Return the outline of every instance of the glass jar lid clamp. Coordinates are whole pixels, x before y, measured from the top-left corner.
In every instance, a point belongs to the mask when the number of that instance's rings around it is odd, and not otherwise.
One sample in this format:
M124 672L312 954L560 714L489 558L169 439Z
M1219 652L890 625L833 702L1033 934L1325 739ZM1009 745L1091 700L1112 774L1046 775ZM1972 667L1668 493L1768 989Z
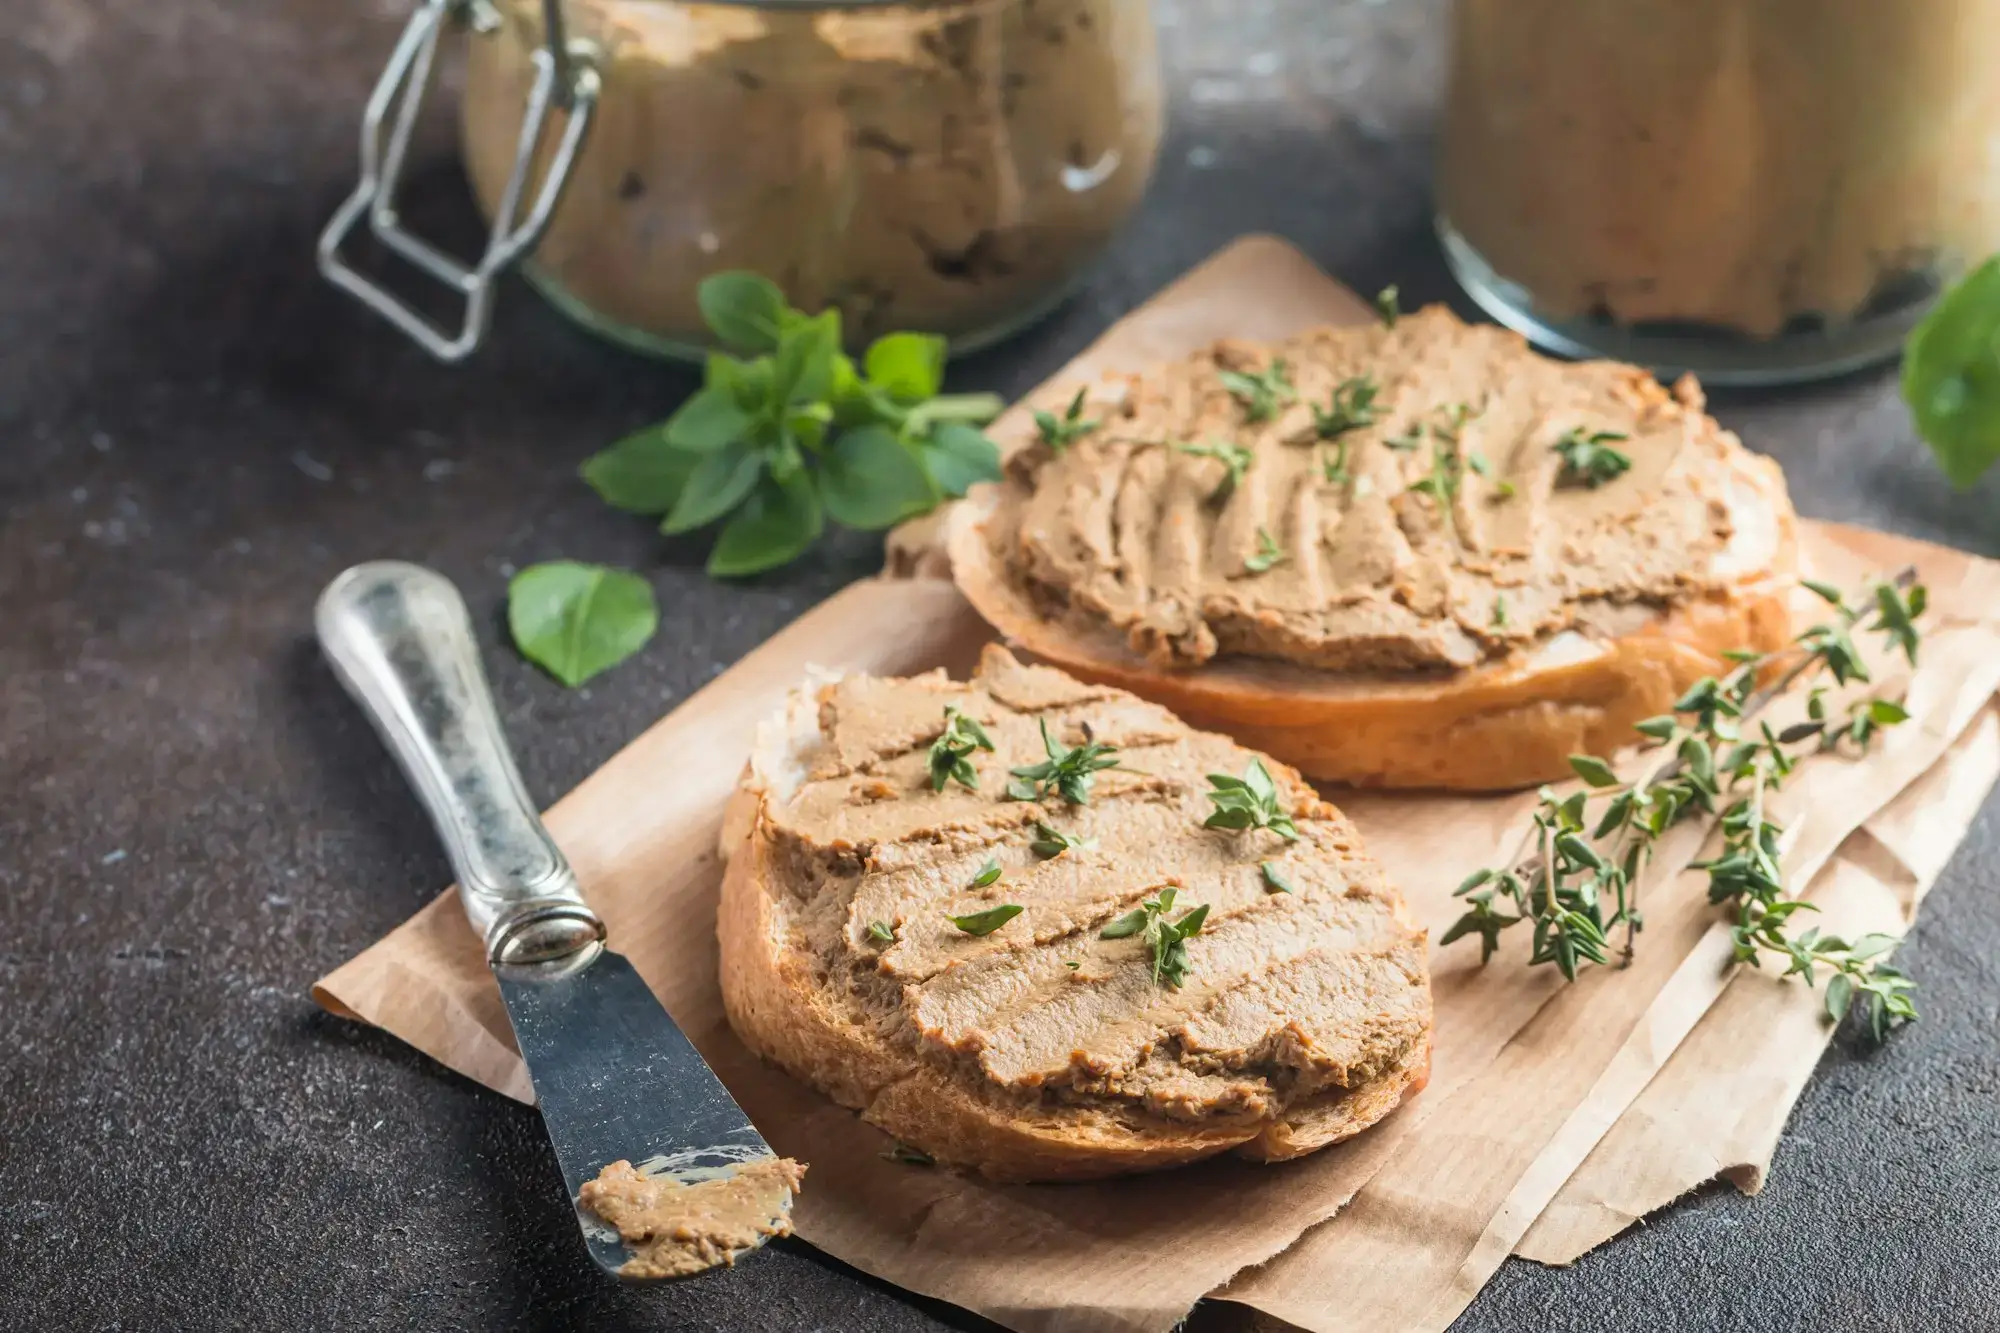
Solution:
M492 285L501 272L535 244L547 228L594 113L601 84L590 47L567 41L560 0L543 0L546 42L534 55L534 80L527 99L510 174L493 217L484 250L472 265L457 260L405 229L397 213L396 198L416 117L434 76L438 43L446 30L467 27L479 34L493 31L501 21L489 0L424 0L406 26L366 104L361 128L359 181L318 238L317 265L324 277L397 326L440 362L461 362L479 346L490 322ZM370 232L386 247L464 299L463 317L455 334L418 312L412 305L348 263L340 248L365 217ZM549 114L557 107L567 116L545 175L524 213L521 203Z

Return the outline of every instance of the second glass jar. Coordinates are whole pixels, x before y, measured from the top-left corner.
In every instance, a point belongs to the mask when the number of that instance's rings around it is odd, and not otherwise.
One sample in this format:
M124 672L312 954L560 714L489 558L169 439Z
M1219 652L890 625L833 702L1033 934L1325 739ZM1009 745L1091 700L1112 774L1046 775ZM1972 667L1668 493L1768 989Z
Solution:
M2000 83L1992 69L2000 43L2000 4L1978 0L1456 0L1452 73L1439 170L1439 228L1455 272L1488 312L1558 352L1617 356L1670 372L1689 368L1718 383L1778 382L1834 373L1892 356L1947 280L2000 246Z
M680 3L675 0L566 0L569 36L595 59L602 82L596 116L551 224L527 262L530 278L560 307L613 339L663 354L694 354L709 341L695 304L695 284L710 272L747 268L772 278L801 309L840 308L849 338L859 341L898 328L945 334L959 352L997 340L1053 307L1139 202L1158 154L1162 109L1155 36L1147 0L981 0L906 4ZM475 192L490 217L509 175L534 53L544 41L541 0L494 0L500 26L472 40L462 110L463 151Z

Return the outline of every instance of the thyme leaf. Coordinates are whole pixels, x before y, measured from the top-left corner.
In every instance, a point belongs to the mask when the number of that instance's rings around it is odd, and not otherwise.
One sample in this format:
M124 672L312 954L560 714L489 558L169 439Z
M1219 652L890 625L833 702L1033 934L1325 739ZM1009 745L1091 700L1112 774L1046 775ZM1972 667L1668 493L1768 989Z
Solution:
M1393 330L1401 314L1399 299L1399 288L1392 283L1380 290L1374 299L1375 308L1385 327Z
M1263 573L1287 559L1286 554L1264 526L1260 525L1257 529L1258 546L1256 552L1244 560L1245 570L1252 573Z
M1024 908L1017 904L1002 904L968 914L948 917L954 926L965 934L980 937L993 933L1022 912Z

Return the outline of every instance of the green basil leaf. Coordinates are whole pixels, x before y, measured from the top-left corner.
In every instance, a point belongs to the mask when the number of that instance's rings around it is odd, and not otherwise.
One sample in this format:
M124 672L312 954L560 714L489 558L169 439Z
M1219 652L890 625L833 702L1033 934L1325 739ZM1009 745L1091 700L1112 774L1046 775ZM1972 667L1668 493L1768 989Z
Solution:
M842 433L825 456L819 473L820 491L828 515L844 526L864 530L879 530L932 507L938 500L929 475L911 448L884 426L867 426Z
M652 589L644 579L632 573L603 566L564 561L534 565L517 573L509 584L508 617L511 634L520 653L572 688L634 654L651 638L657 629L658 615Z
M1918 325L1906 343L1901 383L1903 397L1911 410L1919 433L1931 447L1948 479L1957 487L1969 488L2000 459L2000 256L1994 256L1952 286Z
M941 387L946 356L946 341L940 336L897 331L878 339L867 348L864 365L868 381L901 402L915 403L934 397Z
M833 379L835 358L840 349L840 319L838 311L829 309L782 333L773 369L773 399L779 403L788 404L818 401L826 397Z
M763 470L765 461L763 455L748 449L729 449L703 455L690 475L677 501L660 526L662 533L675 534L691 531L711 523L737 507L751 491Z
M705 277L697 286L695 299L705 321L726 346L749 352L774 351L787 307L782 293L774 283L754 272L726 271Z
M937 425L920 443L921 457L938 489L948 496L960 497L975 483L999 480L1002 476L998 448L980 430L961 422L945 422Z
M726 389L708 387L692 396L668 420L663 428L665 437L674 447L702 453L715 451L742 440L750 430L751 418Z
M673 508L702 455L670 444L662 427L655 426L628 436L586 460L578 470L583 479L611 506L630 513L659 516Z
M749 575L780 566L800 556L817 541L823 530L824 514L810 474L801 469L783 482L765 477L723 529L705 567L712 576L724 577Z

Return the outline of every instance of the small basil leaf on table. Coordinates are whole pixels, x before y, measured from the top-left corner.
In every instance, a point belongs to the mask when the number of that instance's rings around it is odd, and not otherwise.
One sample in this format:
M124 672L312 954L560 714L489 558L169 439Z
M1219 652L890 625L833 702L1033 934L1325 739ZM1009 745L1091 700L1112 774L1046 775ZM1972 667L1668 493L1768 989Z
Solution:
M1905 349L1901 388L1921 436L1930 445L1948 479L1957 487L1968 488L2000 459L2000 255L1986 261L1947 292L1912 332Z
M670 444L662 427L656 426L634 433L587 459L578 471L585 481L610 505L626 512L651 516L671 511L702 455Z
M868 381L899 401L916 402L934 397L941 387L947 345L942 337L899 331L880 338L867 349L864 366Z
M935 504L937 497L930 478L912 449L884 426L859 427L841 434L823 458L819 474L821 494L828 516L847 527L865 530L884 529Z
M663 533L676 534L694 530L713 522L735 508L750 494L764 468L765 459L759 452L740 445L703 455L688 477L675 504L660 526Z
M747 353L769 352L775 349L787 304L778 286L758 274L742 271L728 271L708 276L697 285L696 301L705 321L725 345Z
M535 565L521 571L510 581L508 612L510 631L520 652L571 688L620 662L644 646L657 630L658 614L651 586L636 574L603 566L563 561Z
M997 447L981 431L965 423L948 421L936 425L920 443L922 459L937 487L948 496L959 497L978 482L999 480L1002 475Z
M706 566L708 574L721 577L751 575L782 565L799 556L819 538L824 528L824 513L810 473L798 469L783 481L767 476L752 490L740 509L723 528Z

